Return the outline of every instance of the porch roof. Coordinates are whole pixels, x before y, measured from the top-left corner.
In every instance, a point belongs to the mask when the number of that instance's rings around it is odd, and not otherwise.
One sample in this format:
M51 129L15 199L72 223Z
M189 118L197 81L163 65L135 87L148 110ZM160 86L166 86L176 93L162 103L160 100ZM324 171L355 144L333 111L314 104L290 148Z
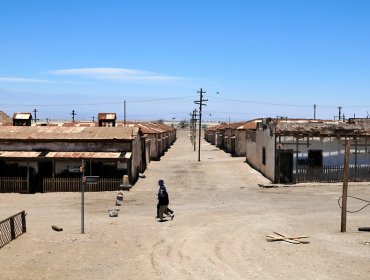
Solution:
M44 157L47 158L71 158L90 159L117 159L121 157L121 152L50 152Z
M0 158L33 158L38 157L41 153L42 152L28 151L0 151Z

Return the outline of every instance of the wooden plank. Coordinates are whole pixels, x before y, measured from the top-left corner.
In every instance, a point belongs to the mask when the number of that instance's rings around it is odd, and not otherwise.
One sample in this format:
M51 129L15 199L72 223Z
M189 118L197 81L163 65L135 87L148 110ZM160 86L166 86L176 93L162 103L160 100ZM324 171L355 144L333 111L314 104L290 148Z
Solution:
M308 244L309 242L310 241L297 240L293 240L296 241L302 244ZM287 235L276 232L273 232L276 234L282 237L286 238L287 236Z

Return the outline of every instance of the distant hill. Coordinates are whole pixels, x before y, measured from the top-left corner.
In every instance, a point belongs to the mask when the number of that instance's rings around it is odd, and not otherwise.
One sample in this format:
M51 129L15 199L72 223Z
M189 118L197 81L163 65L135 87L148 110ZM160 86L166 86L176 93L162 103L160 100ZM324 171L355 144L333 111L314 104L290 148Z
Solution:
M0 122L12 122L12 118L11 118L5 113L1 111L0 112Z

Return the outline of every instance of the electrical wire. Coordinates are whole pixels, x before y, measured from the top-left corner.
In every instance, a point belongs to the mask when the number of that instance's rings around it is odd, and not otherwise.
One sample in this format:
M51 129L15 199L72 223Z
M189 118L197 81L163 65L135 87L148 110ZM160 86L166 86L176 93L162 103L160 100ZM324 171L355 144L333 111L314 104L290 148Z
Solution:
M362 201L367 203L367 204L358 210L354 211L351 211L347 210L348 213L355 213L359 212L365 208L370 205L370 201L365 200L357 197L352 196L348 196L348 197ZM340 203L340 199L341 201L342 196L338 198L338 204L341 209L342 209L342 207Z

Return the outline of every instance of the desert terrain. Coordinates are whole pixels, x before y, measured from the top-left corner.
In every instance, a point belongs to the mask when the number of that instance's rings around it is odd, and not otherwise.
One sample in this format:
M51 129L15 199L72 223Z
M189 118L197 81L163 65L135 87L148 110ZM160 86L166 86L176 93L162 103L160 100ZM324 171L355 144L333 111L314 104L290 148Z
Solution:
M52 193L24 195L18 194L0 194L0 221L22 210L27 212L27 232L15 240L0 249L0 279L49 279L216 279L370 279L370 232L357 232L357 227L370 226L370 206L360 212L347 215L347 233L340 233L340 209L337 202L342 190L341 184L300 184L295 186L274 188L262 188L257 185L270 182L245 163L245 158L234 157L203 141L201 148L201 159L199 163L188 136L188 131L178 130L178 140L159 161L152 161L145 173L146 178L140 178L130 192L124 192L123 206L114 206L117 192L85 193L85 234L80 234L80 193ZM157 183L158 179L164 179L170 198L170 208L175 211L175 218L162 223L155 220ZM266 235L275 232L293 235L308 235L309 244L291 244L284 242L266 242ZM370 200L370 183L349 184L349 194ZM349 199L348 210L355 210L364 205ZM120 208L118 217L109 217L108 209ZM52 224L64 228L60 233L51 229Z

